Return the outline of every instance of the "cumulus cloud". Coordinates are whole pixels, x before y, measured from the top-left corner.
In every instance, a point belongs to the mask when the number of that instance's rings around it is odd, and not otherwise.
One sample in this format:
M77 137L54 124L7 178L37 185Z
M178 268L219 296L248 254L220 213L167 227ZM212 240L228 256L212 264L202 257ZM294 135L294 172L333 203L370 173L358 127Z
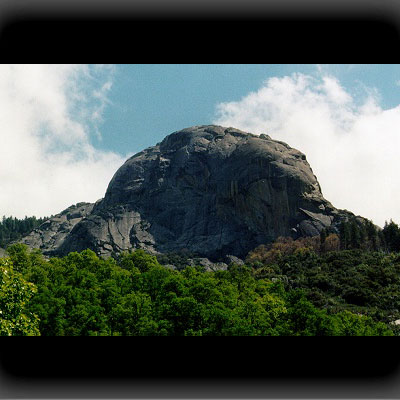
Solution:
M100 136L98 127L102 120L102 113L107 103L107 94L112 85L113 66L65 65L3 65L0 68L0 214L21 217L33 215L42 216L58 213L72 204L82 201L94 202L103 196L108 183L118 167L123 163L124 158L115 153L96 149L91 142L92 135Z
M381 226L391 218L400 223L400 175L398 171L400 140L400 105L390 109L383 109L379 103L379 93L374 89L365 88L364 96L362 101L343 87L333 75L324 75L322 71L319 76L312 76L297 74L280 78L274 77L266 80L260 89L245 96L241 100L217 104L214 123L226 126L230 126L254 133L266 133L275 139L283 141L305 153L310 164L321 185L324 196L336 207L348 210L373 220L377 224Z

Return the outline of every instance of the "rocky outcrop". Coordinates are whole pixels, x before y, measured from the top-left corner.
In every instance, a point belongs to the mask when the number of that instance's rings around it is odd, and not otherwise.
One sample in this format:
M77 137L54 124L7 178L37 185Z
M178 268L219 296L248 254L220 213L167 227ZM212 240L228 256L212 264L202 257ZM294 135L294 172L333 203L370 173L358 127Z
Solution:
M199 266L204 268L204 270L209 272L211 271L226 270L228 269L228 265L226 263L220 262L213 263L207 258L202 257L198 257L198 258L189 259L188 261L188 265L195 266Z
M117 171L109 184L104 198L95 204L83 203L67 210L42 225L23 241L28 245L41 248L45 253L61 255L90 248L101 256L134 248L141 248L154 253L174 252L186 250L212 260L221 260L227 255L244 258L247 253L258 245L270 242L279 236L312 236L318 234L323 228L336 226L341 219L346 218L349 213L335 209L322 195L320 186L308 163L304 154L282 142L273 140L267 135L258 136L235 129L210 125L189 128L169 135L162 142L130 157Z
M25 244L32 248L37 248L43 251L44 254L49 255L56 254L73 228L78 223L84 218L89 215L93 208L94 204L81 202L70 207L46 221L28 235L23 238L20 242Z
M243 265L245 264L243 260L235 256L231 255L226 255L224 260L226 264L231 265Z

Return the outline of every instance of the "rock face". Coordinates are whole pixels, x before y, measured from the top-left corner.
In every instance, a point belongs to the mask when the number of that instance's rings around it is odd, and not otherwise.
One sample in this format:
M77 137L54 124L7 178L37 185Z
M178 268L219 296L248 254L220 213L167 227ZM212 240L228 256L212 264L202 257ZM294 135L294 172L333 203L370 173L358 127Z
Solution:
M89 215L93 208L94 204L88 203L79 203L68 208L67 209L46 221L37 228L32 231L29 235L24 237L20 242L25 244L32 248L37 248L43 251L43 253L49 255L57 251L62 245L74 226L84 218Z
M211 125L188 128L171 134L155 146L148 148L128 159L117 171L109 184L105 197L95 204L81 203L68 209L45 223L23 240L28 246L41 248L44 253L61 255L90 248L101 256L134 248L141 248L154 253L174 252L186 249L201 256L216 260L228 255L244 258L247 253L258 245L267 243L281 236L315 236L324 228L335 225L349 213L335 209L322 195L320 186L309 165L304 154L282 142L272 140L267 134L258 136L235 129Z

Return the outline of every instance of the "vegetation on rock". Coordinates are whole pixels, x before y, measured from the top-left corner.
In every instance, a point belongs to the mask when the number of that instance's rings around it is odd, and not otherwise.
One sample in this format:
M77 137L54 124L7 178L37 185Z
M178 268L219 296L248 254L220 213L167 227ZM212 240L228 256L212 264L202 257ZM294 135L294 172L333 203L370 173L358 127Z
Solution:
M14 217L7 217L3 216L2 220L0 222L0 247L6 247L10 242L16 241L20 239L24 236L28 234L34 229L40 226L47 218L26 217L23 219L18 219Z

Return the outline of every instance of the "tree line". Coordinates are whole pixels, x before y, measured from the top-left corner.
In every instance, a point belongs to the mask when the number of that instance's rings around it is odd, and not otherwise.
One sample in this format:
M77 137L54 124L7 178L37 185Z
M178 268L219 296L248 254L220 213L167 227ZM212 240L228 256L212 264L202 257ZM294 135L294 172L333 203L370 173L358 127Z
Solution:
M49 218L45 217L46 218L27 217L26 215L24 219L20 219L11 216L7 217L3 216L0 222L0 247L5 248L10 242L16 241L20 239L24 236L30 233L31 231L39 226Z
M340 223L338 229L330 227L322 230L319 236L315 236L311 241L316 242L313 246L314 250L322 252L340 250L360 249L370 251L400 252L400 227L391 219L389 223L386 221L383 230L372 223L372 221L362 218L352 217ZM299 238L300 242L304 239L310 246L309 238Z

